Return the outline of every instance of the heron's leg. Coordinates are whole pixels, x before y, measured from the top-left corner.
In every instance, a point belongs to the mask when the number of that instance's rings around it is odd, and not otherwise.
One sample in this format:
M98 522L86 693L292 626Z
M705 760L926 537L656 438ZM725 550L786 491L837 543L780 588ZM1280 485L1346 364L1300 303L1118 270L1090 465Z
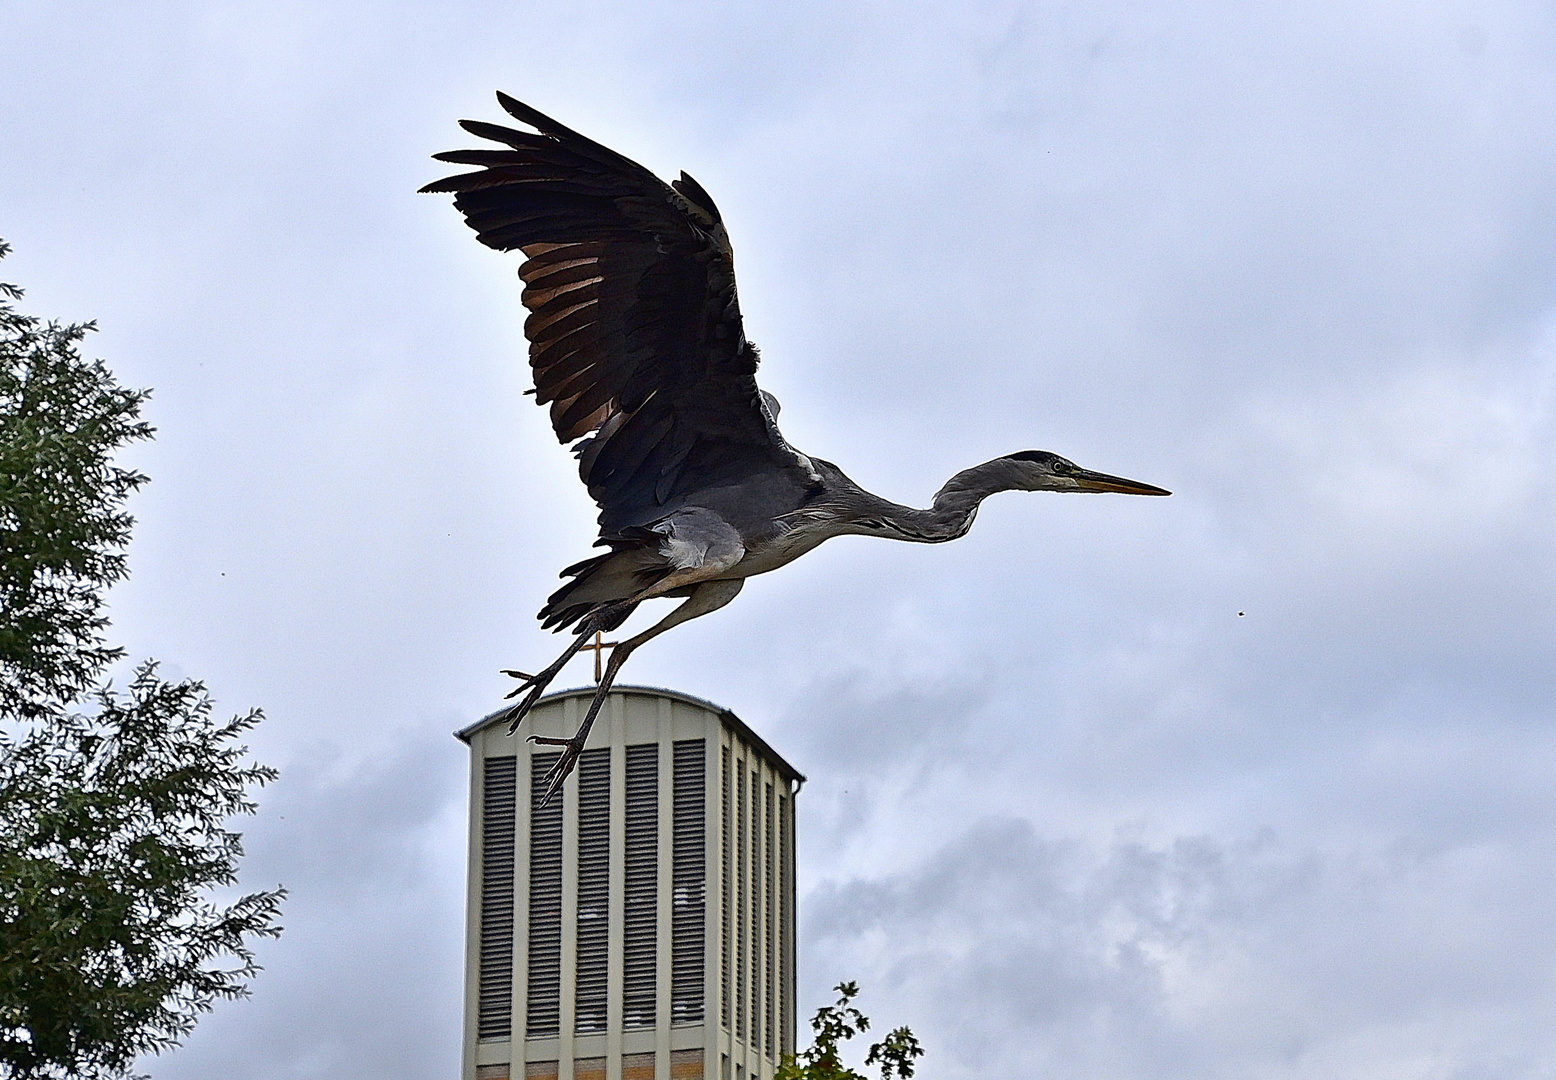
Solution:
M504 674L523 679L520 685L505 696L510 699L528 690L528 694L504 714L504 718L509 719L508 735L512 735L544 691L565 666L584 646L588 638L620 611L624 604L619 603L596 609L581 620L573 640L552 665L533 675L506 669Z
M587 737L620 668L636 648L670 628L723 607L731 601L744 585L742 579L703 582L698 585L685 601L657 624L615 646L585 718L572 739L531 736L531 741L542 744L563 746L561 757L545 778L547 790L542 806L554 796L572 770L584 747Z

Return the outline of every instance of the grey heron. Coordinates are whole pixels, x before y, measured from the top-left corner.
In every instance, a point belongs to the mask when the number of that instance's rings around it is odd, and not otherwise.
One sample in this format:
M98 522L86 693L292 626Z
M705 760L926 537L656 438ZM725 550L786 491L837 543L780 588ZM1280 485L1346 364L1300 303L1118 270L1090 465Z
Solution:
M619 669L633 651L665 630L728 605L748 577L777 569L833 537L854 533L929 544L964 536L986 496L1008 490L1168 495L1162 488L1084 469L1048 451L1023 451L979 464L950 477L925 510L892 503L859 487L834 465L794 449L777 429L777 401L756 386L757 350L743 332L729 238L717 206L686 172L672 183L501 92L502 108L533 131L462 120L464 130L501 146L436 154L436 160L479 168L428 184L422 191L449 193L481 243L501 251L519 250L536 402L548 406L555 435L577 453L581 477L599 508L599 554L562 570L567 582L552 594L538 616L546 629L572 629L575 639L552 665L534 674L507 672L522 679L507 717L511 734L558 673L596 631L615 631L643 601L664 597L684 601L656 624L615 646L583 722L570 739L531 737L564 748L546 781L548 801L570 773Z

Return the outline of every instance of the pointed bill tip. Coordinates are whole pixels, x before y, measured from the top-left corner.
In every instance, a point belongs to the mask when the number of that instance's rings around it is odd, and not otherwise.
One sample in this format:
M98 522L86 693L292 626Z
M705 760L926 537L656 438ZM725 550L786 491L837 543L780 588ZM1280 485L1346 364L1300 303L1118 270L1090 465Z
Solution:
M1108 492L1139 495L1168 496L1171 492L1163 488L1148 484L1115 476L1087 471L1082 471L1075 478L1079 484L1080 490L1091 492Z

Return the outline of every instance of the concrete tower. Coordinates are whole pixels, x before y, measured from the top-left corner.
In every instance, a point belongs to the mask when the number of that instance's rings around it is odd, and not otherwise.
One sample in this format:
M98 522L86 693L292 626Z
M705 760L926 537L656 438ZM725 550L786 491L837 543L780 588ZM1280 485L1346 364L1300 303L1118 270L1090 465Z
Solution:
M523 735L571 736L594 690L567 691L541 700L512 739L496 713L457 734L471 748L471 778L463 1080L767 1080L795 1043L794 797L805 779L730 711L682 693L621 686L610 692L576 771L550 806L541 809L542 781L558 752L524 740Z

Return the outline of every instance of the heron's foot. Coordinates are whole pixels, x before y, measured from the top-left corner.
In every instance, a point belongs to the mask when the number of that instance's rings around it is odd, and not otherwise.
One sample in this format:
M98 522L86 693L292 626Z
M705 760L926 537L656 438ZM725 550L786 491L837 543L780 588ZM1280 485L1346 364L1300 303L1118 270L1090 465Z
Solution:
M512 735L558 673L569 657L543 671L533 675L511 669L503 669L502 674L522 680L520 685L505 695L505 699L510 699L522 694L526 695L508 710L507 716L509 723L507 734Z
M512 698L521 694L525 695L519 703L511 707L504 716L510 721L507 733L511 736L548 686L574 656L583 648L588 637L598 632L602 627L614 625L636 605L632 601L597 607L580 623L572 641L552 665L533 675L513 669L503 669L503 674L521 680L520 685L508 693L504 698Z
M530 736L530 741L542 745L562 746L563 750L558 760L549 771L543 781L546 787L546 793L541 802L542 807L546 806L562 787L566 779L574 769L577 761L583 750L586 733L586 729L578 732L570 739L541 736Z

